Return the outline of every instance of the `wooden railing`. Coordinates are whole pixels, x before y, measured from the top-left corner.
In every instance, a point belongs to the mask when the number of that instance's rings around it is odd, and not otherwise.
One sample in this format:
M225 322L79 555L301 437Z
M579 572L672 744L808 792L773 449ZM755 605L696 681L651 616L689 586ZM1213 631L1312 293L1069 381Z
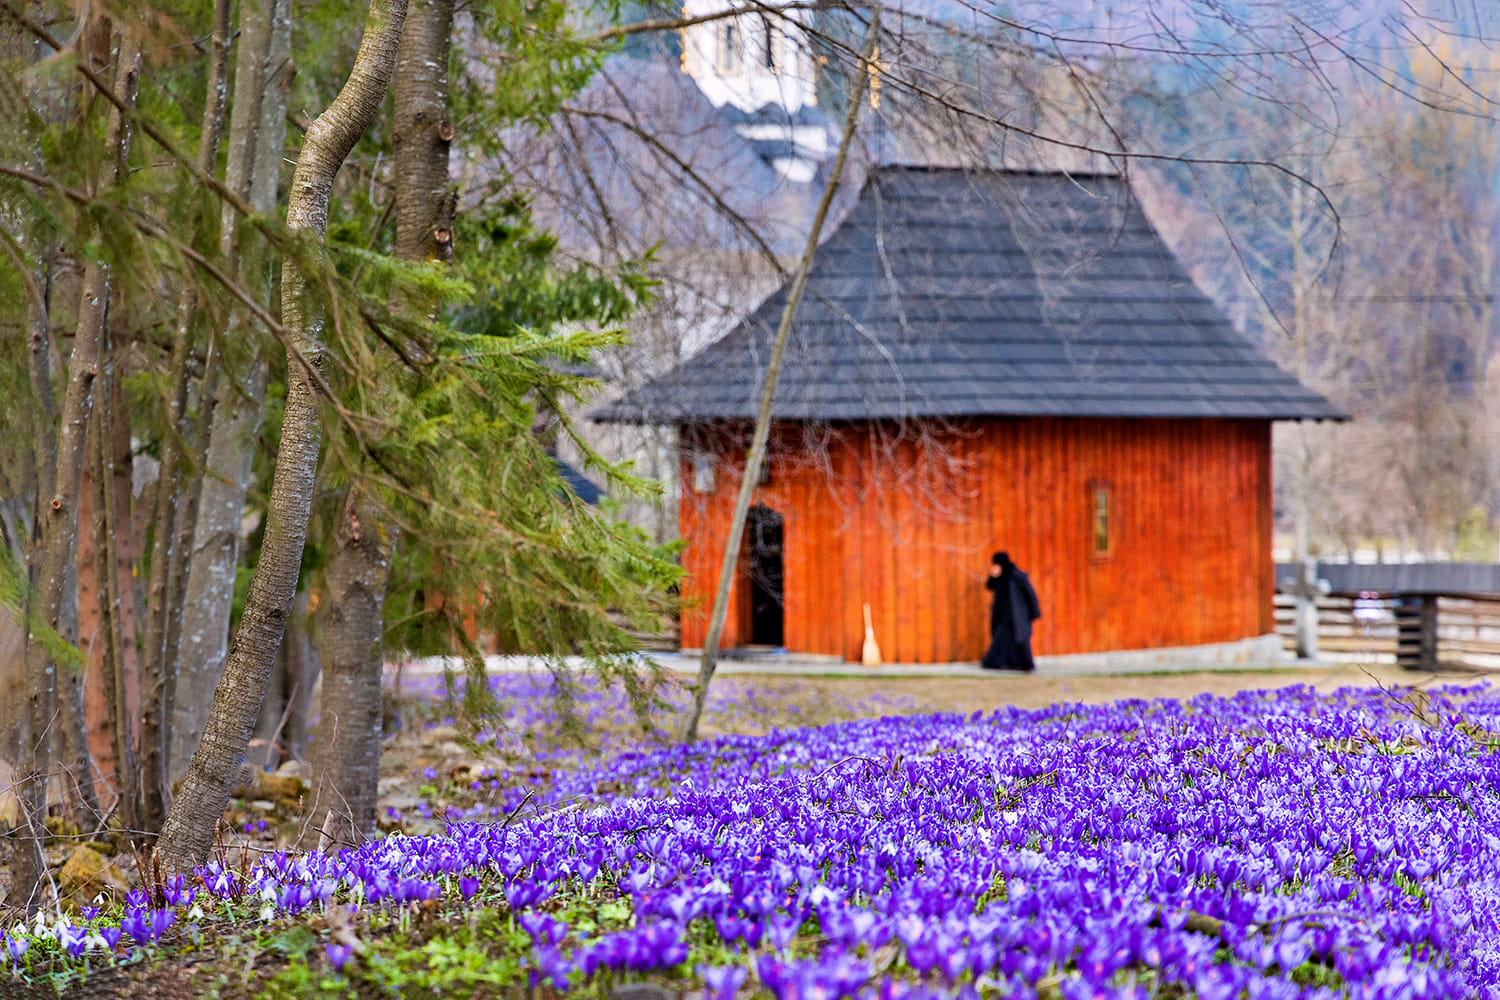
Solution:
M1318 646L1323 657L1370 660L1391 663L1401 659L1409 663L1419 657L1422 638L1422 608L1419 600L1403 604L1388 598L1378 601L1378 607L1363 603L1357 616L1355 599L1338 595L1318 597ZM1500 600L1435 597L1437 659L1440 664L1477 667L1500 667ZM1293 596L1278 593L1275 597L1275 626L1287 652L1294 652Z

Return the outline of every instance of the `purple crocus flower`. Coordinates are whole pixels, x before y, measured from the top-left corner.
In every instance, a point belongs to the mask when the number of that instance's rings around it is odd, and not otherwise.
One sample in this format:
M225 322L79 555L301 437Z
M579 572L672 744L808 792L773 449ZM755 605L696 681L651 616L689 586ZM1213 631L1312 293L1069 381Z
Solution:
M6 940L6 945L7 951L13 961L18 961L26 953L30 946L30 942L27 938L16 935L7 935Z
M188 886L184 877L179 875L169 879L163 891L166 902L172 906L190 906L196 898L197 890Z
M150 928L152 941L159 940L175 921L177 915L172 909L151 910L150 917Z
M699 965L697 971L705 982L705 1000L733 1000L739 988L748 977L749 970L741 966L713 966Z
M296 915L306 908L312 901L313 895L311 889L306 884L294 883L283 887L278 894L277 905L286 915Z
M556 945L567 933L569 925L546 914L534 913L525 913L518 918L519 923L538 945Z
M105 942L111 951L115 948L121 939L123 934L121 928L113 926L100 927L98 931L100 936Z
M550 983L556 990L565 991L568 987L568 977L573 969L573 964L554 947L550 946L536 947L533 951L534 968L529 978L533 986L541 982Z
M227 869L219 868L215 863L204 872L204 882L210 892L221 899L226 899L239 895L240 889L238 882L233 872Z
M58 941L65 951L73 958L79 957L85 951L88 933L85 929L75 927L69 924L63 924L58 927Z
M341 972L351 959L353 952L352 944L337 944L330 942L324 945L326 957L336 972Z
M144 908L136 907L126 911L121 918L120 927L137 945L145 945L153 941L150 912Z
M467 876L461 876L458 881L459 890L462 897L465 901L471 900L478 890L481 884L479 879Z

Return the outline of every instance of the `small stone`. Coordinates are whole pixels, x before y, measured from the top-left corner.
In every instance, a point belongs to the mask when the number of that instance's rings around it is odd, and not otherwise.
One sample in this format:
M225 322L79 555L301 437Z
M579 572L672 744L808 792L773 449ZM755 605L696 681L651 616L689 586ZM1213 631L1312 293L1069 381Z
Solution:
M109 861L99 852L88 846L79 846L69 857L58 875L60 892L77 900L88 901L101 892L107 891L116 896L123 896L129 887L123 872Z
M303 760L289 759L280 765L275 772L276 775L286 777L294 777L310 785L312 778L312 767L310 763Z
M273 813L276 809L276 804L270 800L262 799L258 799L250 802L250 807L258 811L266 813Z
M264 773L259 776L256 788L257 798L268 799L284 805L289 808L295 807L308 791L308 784L295 774L276 774Z

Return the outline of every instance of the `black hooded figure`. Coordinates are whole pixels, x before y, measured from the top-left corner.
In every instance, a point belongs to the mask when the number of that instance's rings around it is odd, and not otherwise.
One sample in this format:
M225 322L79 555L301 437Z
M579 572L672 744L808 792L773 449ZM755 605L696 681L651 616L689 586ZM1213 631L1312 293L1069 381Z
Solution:
M1041 617L1038 600L1026 574L1015 565L1006 552L996 552L993 557L993 564L985 587L994 593L991 616L991 644L981 664L985 669L1006 669L1030 672L1035 669L1030 643L1033 621Z

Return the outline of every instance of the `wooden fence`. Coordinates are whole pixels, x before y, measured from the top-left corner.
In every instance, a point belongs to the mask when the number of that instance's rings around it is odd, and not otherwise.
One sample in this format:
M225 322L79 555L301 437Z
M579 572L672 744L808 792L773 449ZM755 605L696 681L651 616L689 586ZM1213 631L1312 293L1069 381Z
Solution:
M1400 652L1404 661L1417 657L1421 640L1423 611L1420 600L1404 604L1388 597L1365 603L1343 595L1318 597L1318 641L1320 655L1333 658L1364 659L1380 662L1396 662ZM1435 600L1437 659L1443 665L1478 667L1500 667L1500 600L1439 597ZM1287 652L1295 652L1293 596L1279 593L1275 597L1275 626Z

